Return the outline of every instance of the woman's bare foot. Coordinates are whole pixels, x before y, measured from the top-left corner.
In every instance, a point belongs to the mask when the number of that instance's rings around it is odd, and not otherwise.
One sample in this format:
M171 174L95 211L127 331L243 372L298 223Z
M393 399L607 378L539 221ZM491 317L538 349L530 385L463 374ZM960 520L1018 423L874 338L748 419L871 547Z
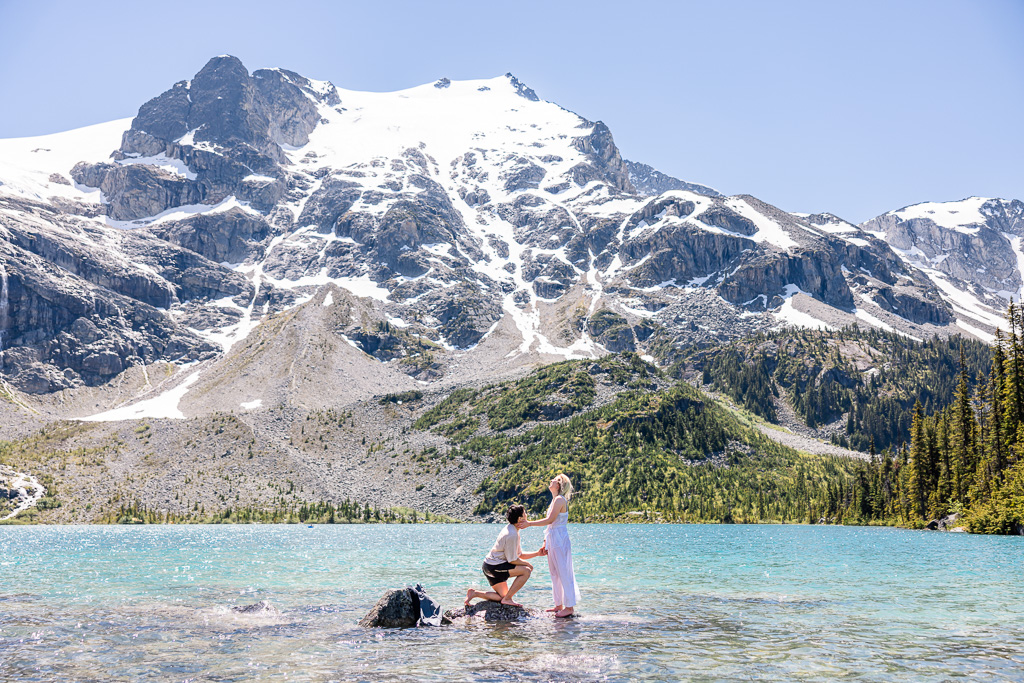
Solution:
M555 616L559 618L566 618L571 616L574 614L574 610L572 607L568 607L559 611L555 613Z
M545 611L548 612L556 612L560 611L565 608L561 605L558 605L551 608L546 609Z
M466 598L464 604L466 607L470 606L474 589L470 588L467 592Z
M522 605L506 598L503 598L500 602L500 604L510 606L518 607L522 607Z

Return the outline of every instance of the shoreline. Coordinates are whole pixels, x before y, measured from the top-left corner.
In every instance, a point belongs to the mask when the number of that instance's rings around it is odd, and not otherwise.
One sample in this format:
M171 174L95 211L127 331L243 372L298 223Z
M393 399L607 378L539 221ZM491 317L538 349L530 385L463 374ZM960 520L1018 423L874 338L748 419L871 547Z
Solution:
M436 519L411 521L384 521L356 519L337 520L333 522L283 521L260 521L188 520L145 522L141 521L125 522L100 522L68 524L31 521L20 522L9 518L5 518L0 521L0 526L39 527L72 526L76 527L189 526L291 526L295 527L346 526L455 526L500 524L496 522L481 520L440 520ZM570 521L570 525L583 526L604 525L613 526L626 525L754 527L763 526L824 527L858 529L876 528L904 531L977 536L982 537L999 535L971 532L963 527L941 530L890 524L871 523L867 524L809 524L805 522L742 522L686 521L602 520L598 521ZM1003 534L1010 537L1024 534Z

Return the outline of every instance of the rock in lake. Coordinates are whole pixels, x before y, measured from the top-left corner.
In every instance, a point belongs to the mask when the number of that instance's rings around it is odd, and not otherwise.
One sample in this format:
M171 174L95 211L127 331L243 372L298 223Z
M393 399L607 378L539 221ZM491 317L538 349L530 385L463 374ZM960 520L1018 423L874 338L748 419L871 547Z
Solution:
M451 621L466 617L473 618L481 615L485 621L504 621L508 622L537 617L537 611L528 608L511 606L487 600L485 600L466 607L445 612L444 618Z
M385 592L372 609L359 621L359 625L366 628L403 628L416 626L419 619L419 610L411 591L407 589L392 589Z
M257 603L243 606L235 606L230 609L234 612L245 614L277 614L278 610L265 600L262 600Z
M444 617L438 618L439 607L424 593L418 584L416 588L391 589L385 592L372 609L359 621L359 625L366 628L406 628L421 625L446 625L452 623ZM422 608L420 593L433 612L433 616L426 615Z
M928 530L948 531L952 531L958 527L957 522L961 516L957 512L929 522L925 525Z

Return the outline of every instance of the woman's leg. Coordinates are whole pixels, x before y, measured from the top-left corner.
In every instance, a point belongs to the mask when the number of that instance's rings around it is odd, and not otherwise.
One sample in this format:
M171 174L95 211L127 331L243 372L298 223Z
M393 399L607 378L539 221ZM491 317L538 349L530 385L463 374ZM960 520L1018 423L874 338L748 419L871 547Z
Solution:
M553 588L556 604L564 608L555 616L567 616L572 613L572 609L577 603L579 594L575 579L571 549L570 545L550 549L548 557L551 561ZM567 614L558 614L565 611Z
M504 595L500 599L501 604L522 607L522 605L511 600L513 595L520 590L530 577L532 572L532 568L528 566L522 566L520 565L509 571L510 576L516 577L512 585Z
M564 607L555 613L555 617L564 618L574 615L574 607L578 599L578 589L576 584L572 559L571 546L567 544L563 547L557 548L555 554L555 564L558 568L559 578L559 595L558 602Z
M564 608L564 593L558 559L559 548L549 548L547 557L552 584L553 608L546 610L550 612L558 612Z

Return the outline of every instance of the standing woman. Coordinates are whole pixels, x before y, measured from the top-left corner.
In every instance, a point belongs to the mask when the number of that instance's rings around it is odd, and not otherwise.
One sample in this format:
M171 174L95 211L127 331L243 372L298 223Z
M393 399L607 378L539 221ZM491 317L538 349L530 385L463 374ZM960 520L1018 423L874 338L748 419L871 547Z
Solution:
M526 522L526 526L547 526L545 533L545 544L552 583L554 607L547 610L562 618L571 616L580 597L574 573L570 541L567 528L568 512L568 503L573 491L570 479L563 472L552 479L548 488L554 498L544 519Z

